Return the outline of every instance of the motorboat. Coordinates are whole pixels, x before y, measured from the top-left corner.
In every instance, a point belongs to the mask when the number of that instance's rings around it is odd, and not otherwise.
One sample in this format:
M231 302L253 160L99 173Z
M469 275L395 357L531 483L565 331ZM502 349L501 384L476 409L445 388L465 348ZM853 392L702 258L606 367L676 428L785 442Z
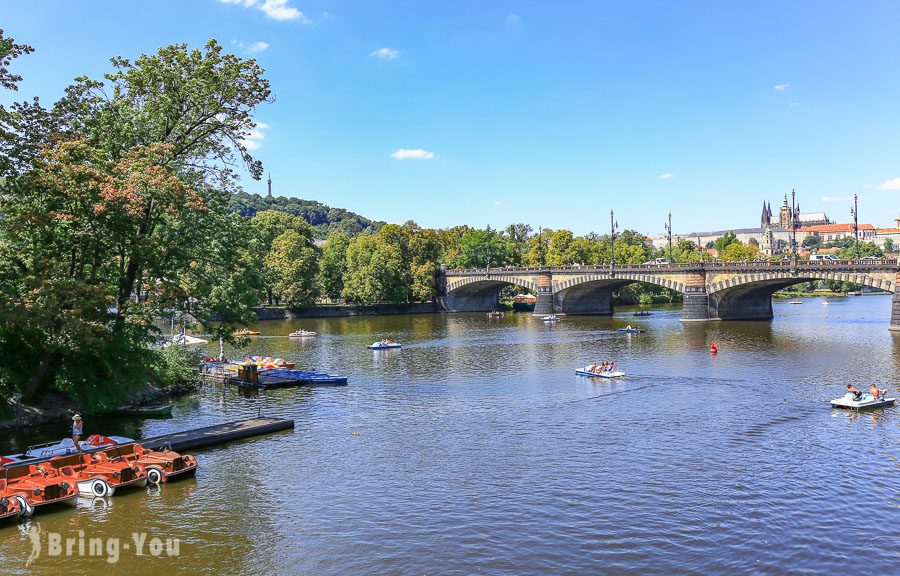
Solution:
M383 341L373 343L366 348L374 350L393 349L397 349L402 347L401 344L390 340L381 340Z
M147 485L148 480L146 471L143 466L117 458L112 460L105 452L101 452L77 454L55 457L38 466L49 466L61 476L75 484L80 496L103 498L114 495L117 490L126 487L143 487Z
M559 318L555 315L550 315L543 317L541 320L544 322L554 322L559 321Z
M190 346L207 344L209 340L198 338L183 334L178 334L169 341L163 343L162 347L166 348L170 346Z
M0 471L0 486L5 498L18 497L21 517L31 517L37 508L62 503L73 503L78 495L78 491L73 482L65 478L46 462L36 464L14 465L6 458Z
M233 333L234 337L256 336L260 336L260 332L251 330L247 328L244 328Z
M290 338L294 338L313 337L317 336L317 332L300 329L291 333L288 335Z
M848 393L843 396L830 401L832 408L840 408L854 410L858 411L863 410L881 408L895 405L896 398L891 398L883 397L877 398L873 395L869 393L863 394L859 400L856 400L853 393Z
M98 455L104 455L112 462L129 462L146 470L147 483L157 485L181 478L192 476L196 473L198 464L196 458L190 455L182 455L173 451L169 448L164 448L159 451L148 449L136 443L132 443L124 445L113 446L102 451Z

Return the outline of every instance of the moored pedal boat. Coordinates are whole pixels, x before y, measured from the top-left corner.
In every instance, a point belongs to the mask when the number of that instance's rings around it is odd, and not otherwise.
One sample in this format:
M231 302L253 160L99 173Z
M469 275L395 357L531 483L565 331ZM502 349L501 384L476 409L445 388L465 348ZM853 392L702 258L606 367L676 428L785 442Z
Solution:
M0 485L5 485L5 493L20 497L21 517L31 517L37 508L61 503L74 502L78 495L78 491L72 482L61 475L46 462L45 463L2 467Z
M77 454L66 456L54 457L47 463L64 478L69 479L77 486L79 495L91 497L105 497L114 495L117 489L133 486L138 487L144 487L147 483L147 475L145 470L142 466L118 459L114 461L102 452L97 453Z
M112 447L100 452L112 462L129 462L146 470L148 483L156 485L183 477L193 476L196 472L198 464L196 458L190 455L182 455L166 448L160 451L150 450L136 443Z
M14 454L3 456L3 464L13 464L30 462L36 460L71 454L75 454L77 450L71 438L65 438L60 441L30 446L23 454ZM97 444L98 439L104 439L103 442L118 443L132 442L132 439L116 436L105 437L93 435L80 443L83 452L97 451L104 444Z
M854 410L862 410L882 408L895 405L896 398L876 398L871 394L864 394L860 400L855 400L853 393L848 393L841 397L831 400L830 403L833 408L840 408Z

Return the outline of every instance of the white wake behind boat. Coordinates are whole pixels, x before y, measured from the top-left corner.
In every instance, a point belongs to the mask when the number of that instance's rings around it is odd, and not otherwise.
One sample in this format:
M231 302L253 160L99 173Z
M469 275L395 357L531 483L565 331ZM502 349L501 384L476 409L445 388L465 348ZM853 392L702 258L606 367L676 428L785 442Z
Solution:
M831 400L830 403L833 408L840 408L854 410L862 410L879 408L893 406L897 398L882 398L876 399L872 394L865 393L860 400L855 400L853 393L848 393L841 397Z

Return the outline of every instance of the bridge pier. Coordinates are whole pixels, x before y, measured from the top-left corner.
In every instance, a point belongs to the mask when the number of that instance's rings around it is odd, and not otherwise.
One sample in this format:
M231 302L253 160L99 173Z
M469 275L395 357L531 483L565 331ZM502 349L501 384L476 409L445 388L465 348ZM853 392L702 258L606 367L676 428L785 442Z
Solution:
M681 321L686 322L699 322L708 321L716 318L711 318L710 305L710 299L703 287L691 287L683 295L683 309Z
M533 314L543 316L554 314L554 298L552 282L552 273L548 270L542 270L535 278L535 283L537 287L537 298Z
M898 287L893 296L892 305L891 322L889 326L889 330L900 332L900 287ZM898 274L898 280L900 280L900 274Z

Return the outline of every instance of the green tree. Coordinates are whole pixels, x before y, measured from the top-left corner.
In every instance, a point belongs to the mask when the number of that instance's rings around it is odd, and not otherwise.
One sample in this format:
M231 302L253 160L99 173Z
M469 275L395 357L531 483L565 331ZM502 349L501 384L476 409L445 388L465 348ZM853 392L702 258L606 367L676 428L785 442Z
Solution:
M723 251L719 252L719 259L725 261L746 261L758 257L759 251L757 247L750 245L745 245L739 241L735 240L727 245Z
M350 237L344 232L340 230L334 230L328 237L323 248L320 264L319 280L322 292L326 296L331 299L340 298L344 287L344 278L347 272L347 249L350 243Z
M884 252L873 242L860 242L859 247L860 257L884 257ZM845 248L844 248L838 253L838 257L842 259L856 259L856 252L855 243Z
M715 241L714 246L718 253L721 260L722 255L727 247L732 244L738 242L736 236L733 232L729 231Z
M310 244L310 238L290 228L278 236L272 243L271 248L265 258L266 267L274 271L274 288L289 306L300 307L312 305L318 296L317 276L319 269L318 251Z
M894 243L892 239L890 238L886 238L883 245L883 249L885 253L892 253L895 251L894 248Z
M408 300L410 283L408 279L409 269L404 262L400 246L395 242L380 236L363 235L351 240L347 250L347 273L344 280L343 296L348 300L359 304L368 305L382 302L391 303L402 303Z
M807 235L802 241L802 246L813 250L818 249L821 245L821 239L818 235L812 234L814 235Z
M311 247L313 242L313 234L311 228L304 219L290 214L273 210L267 210L258 213L250 219L250 226L253 231L255 238L252 248L258 259L263 262L267 262L266 258L272 249L275 239L288 231L293 231L303 238L304 243ZM266 288L267 302L272 305L277 295L279 302L282 294L275 286L283 276L281 271L272 267L267 264L263 271L263 282Z

